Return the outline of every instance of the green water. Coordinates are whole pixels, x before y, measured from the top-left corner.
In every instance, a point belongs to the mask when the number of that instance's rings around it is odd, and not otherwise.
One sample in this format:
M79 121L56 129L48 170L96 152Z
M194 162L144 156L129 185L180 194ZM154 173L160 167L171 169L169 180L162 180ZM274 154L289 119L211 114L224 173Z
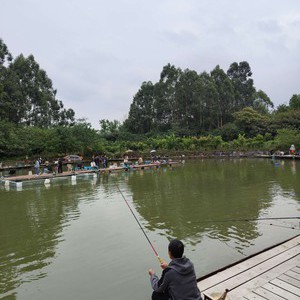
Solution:
M101 174L96 177L86 175L80 176L73 183L70 178L54 180L47 186L43 181L32 183L25 183L20 187L0 185L0 299L65 299L101 299L105 300L126 299L134 299L145 300L150 299L151 291L147 269L152 266L160 275L158 262L142 231L137 224L118 189L119 188L161 257L167 260L167 250L168 240L175 237L183 240L186 246L186 254L194 263L197 275L199 277L260 250L299 234L299 220L280 220L248 222L220 221L225 220L299 216L300 204L300 163L292 160L275 163L270 160L239 159L235 160L206 160L188 161L173 168L165 168L109 174Z

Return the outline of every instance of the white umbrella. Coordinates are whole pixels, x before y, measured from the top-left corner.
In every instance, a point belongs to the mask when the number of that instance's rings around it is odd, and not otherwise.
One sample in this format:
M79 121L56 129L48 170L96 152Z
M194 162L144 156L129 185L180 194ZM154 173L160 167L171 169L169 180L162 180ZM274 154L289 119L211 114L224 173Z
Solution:
M150 153L155 153L157 151L155 150L151 150Z

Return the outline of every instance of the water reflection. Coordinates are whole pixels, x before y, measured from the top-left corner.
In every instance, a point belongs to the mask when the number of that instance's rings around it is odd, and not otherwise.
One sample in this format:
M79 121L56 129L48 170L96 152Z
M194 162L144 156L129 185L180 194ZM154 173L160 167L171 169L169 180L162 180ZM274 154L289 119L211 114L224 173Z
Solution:
M9 191L5 185L0 186L0 276L1 280L0 297L16 298L16 290L22 299L40 299L37 291L32 298L28 291L34 288L43 292L44 299L74 299L78 293L77 289L84 289L85 299L96 299L101 292L102 299L147 299L148 275L146 280L140 275L149 264L149 258L145 253L148 246L125 204L117 188L121 189L157 248L165 246L166 239L176 237L182 239L188 244L198 274L205 275L209 271L230 263L228 257L235 259L249 254L249 248L266 243L270 246L278 236L272 226L290 226L290 222L278 222L271 226L268 222L220 222L221 220L246 219L255 219L260 217L289 215L297 213L300 196L298 162L287 161L284 165L275 166L271 160L241 160L206 160L193 162L187 161L183 166L158 168L138 171L117 173L105 173L98 176L82 176L73 181L64 179L52 180L50 185L38 184L24 184L21 192L11 185ZM136 297L137 289L127 287L130 283L147 288L139 288L140 297ZM60 281L65 279L64 274L68 274L68 282L65 287ZM281 240L285 239L289 229L282 228L284 234ZM128 261L140 262L132 264Z
M46 273L42 270L52 262L55 256L56 246L63 239L62 232L63 228L68 225L70 220L79 218L80 214L78 207L79 197L76 197L76 186L66 185L61 184L52 189L51 186L36 185L33 189L22 190L22 193L12 190L4 197L1 193L0 208L0 238L1 242L0 253L0 278L3 283L0 287L0 295L8 292L14 289L24 282L36 280L45 277ZM9 200L9 206L6 204Z
M271 209L274 199L274 172L281 190L296 190L300 188L291 176L296 174L288 174L278 171L263 161L242 160L224 161L203 160L201 164L188 163L188 167L181 168L170 174L160 172L158 176L150 176L145 180L138 180L138 178L129 178L128 184L132 192L134 204L137 210L145 220L145 225L149 231L158 231L169 239L175 237L186 240L192 245L200 243L204 236L227 243L230 241L232 247L241 252L246 248L252 245L254 240L262 234L261 228L257 222L218 222L219 220L234 219L257 219L263 214L272 213ZM277 189L276 194L281 191Z

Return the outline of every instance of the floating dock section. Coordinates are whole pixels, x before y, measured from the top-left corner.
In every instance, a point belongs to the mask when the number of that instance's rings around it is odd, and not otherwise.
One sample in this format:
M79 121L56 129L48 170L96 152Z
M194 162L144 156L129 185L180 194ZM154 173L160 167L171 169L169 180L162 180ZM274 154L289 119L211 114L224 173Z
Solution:
M179 162L169 162L165 164L158 164L152 163L154 164L133 165L113 167L97 169L89 167L84 169L62 172L64 173L43 173L38 175L32 174L31 170L28 175L22 175L2 177L0 181L4 182L6 186L10 183L17 185L22 185L22 182L31 181L39 181L44 180L48 185L50 182L50 180L57 178L71 177L71 181L76 181L76 175L92 174L96 175L100 173L108 173L124 171L136 170L140 170L152 168L158 168L162 166L169 166L171 167Z
M203 296L203 300L213 300L222 299L221 296L224 295L225 290L229 291L224 299L231 300L300 300L300 234L294 238L274 247L259 253L228 267L226 267L219 271L214 272L214 274L205 276L199 279L198 286Z

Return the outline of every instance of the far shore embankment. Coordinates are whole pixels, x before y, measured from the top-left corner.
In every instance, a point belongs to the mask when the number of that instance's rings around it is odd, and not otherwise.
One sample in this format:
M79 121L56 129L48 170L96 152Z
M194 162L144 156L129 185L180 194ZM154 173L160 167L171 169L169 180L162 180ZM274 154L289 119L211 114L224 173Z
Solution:
M193 159L229 158L255 158L278 159L300 159L300 155L294 155L279 153L273 153L273 154L268 151L203 151L199 152L193 151L174 151L162 150L156 152L155 156L143 153L133 153L129 155L128 159L133 162L137 161L140 156L144 157L144 161L150 161L154 159L163 160L169 160L177 161ZM27 160L15 159L11 159L0 161L0 171L15 169L28 169L34 167L34 160L26 159ZM123 157L109 157L108 160L109 163L113 163L115 162L119 163L123 161ZM55 165L55 159L50 159L45 161L41 166L48 164ZM87 165L92 161L92 158L88 159L86 158L81 161L82 164ZM79 162L65 162L62 164L76 164Z

